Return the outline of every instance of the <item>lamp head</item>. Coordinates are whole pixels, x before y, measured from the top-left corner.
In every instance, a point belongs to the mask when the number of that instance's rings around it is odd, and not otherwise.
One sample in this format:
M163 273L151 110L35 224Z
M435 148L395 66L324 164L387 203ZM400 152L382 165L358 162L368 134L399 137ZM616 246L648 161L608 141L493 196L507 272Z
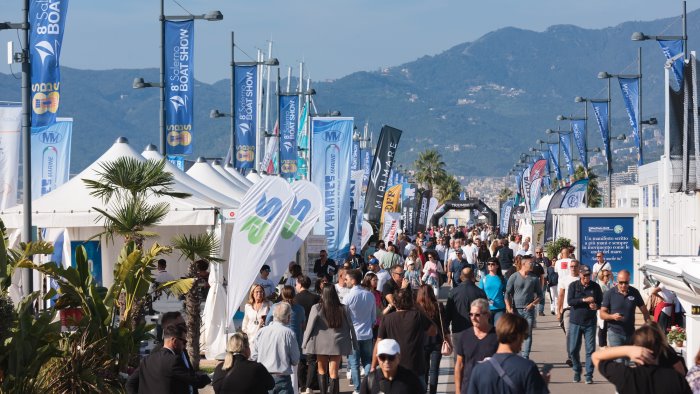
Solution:
M262 64L269 66L279 66L279 60L276 58L269 58Z
M598 79L605 79L612 78L612 75L608 73L603 71L604 72L599 72L597 76Z
M576 96L574 99L574 101L578 103L582 102L586 102L588 100L585 98L580 96Z
M617 140L622 141L626 140L627 138L625 134L621 134L616 137Z
M139 77L140 78L134 78L132 86L135 89L143 88L145 87L145 83L144 79Z
M555 131L551 129L549 129L549 128L545 130L546 135L547 134L551 134L555 133Z
M562 115L558 115L556 119L556 120L561 121L566 120L566 117Z
M543 144L546 142L540 139L539 139L535 141L537 142L535 143L539 144Z
M214 109L210 111L210 118L218 118L224 116L216 109Z
M311 88L304 93L307 95L316 95L316 92L314 88Z
M205 14L203 19L207 20L208 21L218 21L223 20L223 15L220 11L216 10L214 11L210 11Z
M634 32L633 34L632 32L631 39L633 41L643 41L648 39L650 38L643 33L641 32Z

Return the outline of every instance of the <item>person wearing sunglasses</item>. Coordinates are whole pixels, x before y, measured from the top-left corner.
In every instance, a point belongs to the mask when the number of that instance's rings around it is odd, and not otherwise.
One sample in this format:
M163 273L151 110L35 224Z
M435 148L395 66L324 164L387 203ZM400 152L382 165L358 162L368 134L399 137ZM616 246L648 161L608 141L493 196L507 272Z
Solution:
M410 370L400 365L401 357L399 343L393 339L382 339L377 344L377 356L379 368L370 373L363 379L360 391L361 394L376 394L380 393L391 394L401 394L405 393L414 394L423 393L426 391L421 389L422 385L416 374Z
M650 316L640 292L635 288L630 285L630 272L626 270L622 270L618 273L617 280L617 286L611 289L604 294L603 301L601 305L600 314L602 319L608 322L608 346L621 346L631 344L632 336L635 330L635 309L638 308L642 312L645 322L650 321Z
M491 357L496 351L498 347L498 341L494 326L490 324L490 319L489 302L483 298L472 301L469 315L472 322L472 329L468 329L463 332L460 342L460 348L454 349L457 356L455 362L454 371L455 393L462 393L466 394L472 371L475 365L483 360L487 357Z

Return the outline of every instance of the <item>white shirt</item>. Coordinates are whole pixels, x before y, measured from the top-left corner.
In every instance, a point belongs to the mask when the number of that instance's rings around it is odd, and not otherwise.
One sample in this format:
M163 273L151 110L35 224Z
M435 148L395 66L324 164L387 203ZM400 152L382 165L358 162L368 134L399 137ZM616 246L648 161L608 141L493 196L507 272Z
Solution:
M438 255L438 258L443 261L445 260L445 254L448 248L446 245L438 244L435 248L436 251Z
M470 264L476 264L477 262L477 252L478 250L474 244L470 245L466 245L461 248L464 250L465 257Z
M517 253L520 249L520 245L517 243L513 241L510 241L508 247L515 253Z
M601 264L597 262L593 265L592 270L592 276L593 278L597 278L599 271L606 267L608 267L605 269L611 270L611 268L610 264L606 261L605 260L603 264Z
M374 252L374 256L377 260L381 261L381 256L382 256L388 252L385 250L378 249Z
M172 274L168 273L167 270L160 271L159 269L156 274L154 278L154 281L161 284L164 283L175 280L175 279Z
M383 288L385 283L389 280L390 276L389 272L383 269L379 270L381 271L376 272L376 273L378 280L377 290L381 292Z
M415 245L411 243L407 243L403 251L403 256L408 256L412 250L417 248L416 245Z
M265 292L265 298L267 298L273 294L274 294L276 289L276 285L273 281L268 278L269 279L263 279L263 278L259 276L255 279L254 283L262 286Z
M558 282L559 286L559 289L564 288L563 309L568 308L568 291L570 284L579 280L581 280L577 277L574 277L570 275L567 276L566 279L562 280L561 275Z
M555 272L559 275L558 282L558 287L557 291L565 286L569 286L564 284L571 276L570 270L568 265L573 259L568 258L564 259L560 259L556 261L555 266Z

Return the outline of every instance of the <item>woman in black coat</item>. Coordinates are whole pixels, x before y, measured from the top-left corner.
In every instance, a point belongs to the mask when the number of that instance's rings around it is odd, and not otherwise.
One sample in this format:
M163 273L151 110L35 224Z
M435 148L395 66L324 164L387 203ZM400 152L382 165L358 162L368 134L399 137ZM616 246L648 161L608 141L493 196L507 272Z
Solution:
M261 363L247 360L250 356L250 351L247 336L241 332L237 332L230 337L227 346L227 351L224 362L217 365L213 376L212 385L216 394L265 394L274 387L275 383L273 377Z

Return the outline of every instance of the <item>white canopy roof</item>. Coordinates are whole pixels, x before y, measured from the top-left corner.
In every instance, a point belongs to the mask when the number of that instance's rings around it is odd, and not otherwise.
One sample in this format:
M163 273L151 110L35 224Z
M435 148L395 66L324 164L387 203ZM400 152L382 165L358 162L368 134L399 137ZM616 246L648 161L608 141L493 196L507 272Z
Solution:
M82 179L98 179L97 171L101 170L100 164L122 157L132 157L140 161L146 161L143 157L129 145L126 138L119 138L109 150L83 171L55 190L37 199L32 202L32 224L38 227L47 228L90 227L99 227L103 225L98 212L92 208L97 207L109 211L100 199L92 196ZM199 193L193 194L193 196L185 199L178 199L167 197L153 197L148 203L165 202L170 203L170 211L159 226L206 225L214 225L216 218L215 212L216 204L211 199ZM17 205L0 213L7 228L21 228L23 221L23 205ZM182 190L183 185L177 184L174 190Z
M235 186L239 189L245 192L249 189L250 185L246 183L241 182L235 177L227 171L221 165L219 160L214 160L211 164L212 168L231 182Z
M227 163L224 167L225 170L242 183L248 186L252 186L252 182L249 180L235 169L230 163Z
M193 178L203 184L235 199L241 200L246 192L237 187L225 177L212 168L212 166L203 159L199 158L186 173Z
M238 208L241 201L223 194L201 183L193 178L183 171L178 168L169 161L165 161L165 169L173 174L178 187L177 191L189 193L194 195L201 194L210 200L217 206L223 208ZM149 145L141 154L144 158L152 160L162 160L162 155L156 151L155 146Z
M247 179L253 183L254 183L262 179L262 178L258 173L258 172L254 170L247 174L246 177Z

